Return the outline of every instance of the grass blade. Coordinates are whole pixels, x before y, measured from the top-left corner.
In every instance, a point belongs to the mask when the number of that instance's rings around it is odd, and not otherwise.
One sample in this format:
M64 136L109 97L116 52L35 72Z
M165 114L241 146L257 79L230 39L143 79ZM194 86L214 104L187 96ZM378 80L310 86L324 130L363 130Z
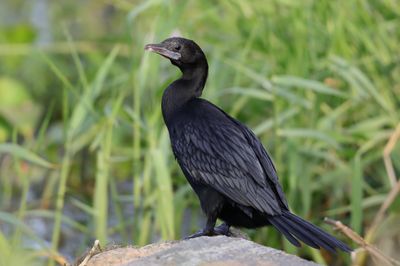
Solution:
M5 153L13 154L12 155L21 159L37 165L46 168L53 169L57 166L56 165L47 161L31 151L17 144L9 143L2 143L4 144L0 144L0 154Z

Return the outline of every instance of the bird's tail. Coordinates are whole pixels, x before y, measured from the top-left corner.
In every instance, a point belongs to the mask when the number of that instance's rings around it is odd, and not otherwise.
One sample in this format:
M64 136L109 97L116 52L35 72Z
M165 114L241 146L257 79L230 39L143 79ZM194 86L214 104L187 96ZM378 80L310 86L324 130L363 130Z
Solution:
M346 252L350 252L353 250L342 242L338 240L318 227L288 211L284 211L282 215L272 216L268 218L269 222L279 231L294 245L298 247L301 246L299 240L312 247L318 249L323 248L335 254L337 248Z

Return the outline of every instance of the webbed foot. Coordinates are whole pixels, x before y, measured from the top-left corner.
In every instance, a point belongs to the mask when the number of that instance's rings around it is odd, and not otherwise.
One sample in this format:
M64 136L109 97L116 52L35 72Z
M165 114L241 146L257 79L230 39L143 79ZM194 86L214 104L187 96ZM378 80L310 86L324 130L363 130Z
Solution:
M224 235L230 237L228 236L232 236L232 233L230 231L230 225L226 224L227 223L222 223L222 224L214 228L214 233L217 235Z
M202 230L201 230L191 235L187 236L184 238L185 240L199 237L204 236L212 236L213 234L213 232L211 231L205 231L204 229Z
M214 236L219 235L232 236L232 235L229 229L230 227L228 224L224 223L222 223L222 224L214 228L210 229L205 228L195 233L184 238L185 239L190 239L203 236Z

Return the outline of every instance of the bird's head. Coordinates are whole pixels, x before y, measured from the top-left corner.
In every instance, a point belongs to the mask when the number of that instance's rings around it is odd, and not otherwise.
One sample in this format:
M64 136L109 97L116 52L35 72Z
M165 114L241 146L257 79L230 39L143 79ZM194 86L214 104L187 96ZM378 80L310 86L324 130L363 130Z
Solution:
M206 58L203 52L199 46L195 42L191 40L179 37L173 37L165 40L158 44L147 44L144 49L146 50L157 53L169 59L170 59L171 63L177 66L184 72L185 69L189 69L205 63L207 66Z

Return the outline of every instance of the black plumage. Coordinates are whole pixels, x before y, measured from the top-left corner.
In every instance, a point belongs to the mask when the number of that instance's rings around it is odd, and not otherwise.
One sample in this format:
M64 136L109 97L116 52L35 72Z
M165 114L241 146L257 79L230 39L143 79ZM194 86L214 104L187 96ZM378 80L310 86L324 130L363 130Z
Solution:
M168 129L174 154L186 178L200 199L201 207L207 217L207 223L204 229L192 236L223 234L229 235L229 227L234 226L250 228L272 225L279 231L295 246L300 246L299 240L314 248L322 248L334 252L336 248L349 252L349 247L317 227L290 212L273 163L270 157L259 140L251 130L216 106L200 97L206 81L208 72L208 66L206 58L200 47L193 41L182 38L169 38L161 43L146 45L145 49L155 52L167 58L182 71L183 76L168 86L164 92L162 100L162 109L164 120ZM217 217L224 221L223 225L215 227Z

